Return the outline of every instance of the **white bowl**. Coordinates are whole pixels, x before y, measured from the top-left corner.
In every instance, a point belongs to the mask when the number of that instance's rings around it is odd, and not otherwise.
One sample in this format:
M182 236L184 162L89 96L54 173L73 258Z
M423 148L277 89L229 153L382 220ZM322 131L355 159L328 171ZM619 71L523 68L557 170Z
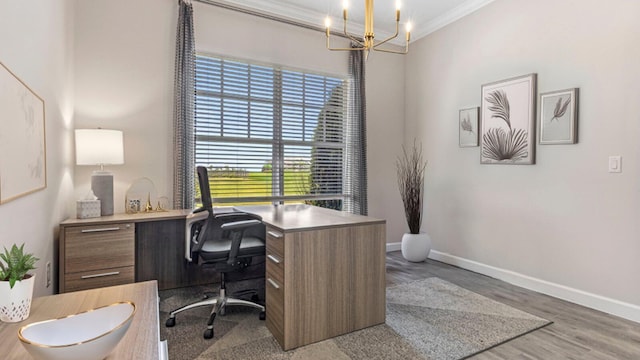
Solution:
M128 329L135 313L135 304L131 302L120 302L114 304L94 309L62 318L33 323L20 328L18 336L24 347L35 359L78 360L104 359L116 346Z

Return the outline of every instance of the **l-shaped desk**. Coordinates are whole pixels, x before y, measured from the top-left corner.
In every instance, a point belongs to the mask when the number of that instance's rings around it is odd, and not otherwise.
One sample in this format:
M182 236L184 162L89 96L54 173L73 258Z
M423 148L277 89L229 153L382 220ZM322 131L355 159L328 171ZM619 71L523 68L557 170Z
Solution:
M287 350L385 322L385 220L306 205L291 205L238 206L237 210L260 215L267 227L266 252L266 325L283 348ZM163 213L137 214L120 214L92 219L70 219L62 222L60 232L60 292L157 279L159 290L210 282L213 275L202 268L184 261L184 232L188 210L174 210Z
M385 322L385 265L386 221L312 206L294 205L237 207L238 210L260 215L267 226L266 253L266 325L285 351L291 349Z

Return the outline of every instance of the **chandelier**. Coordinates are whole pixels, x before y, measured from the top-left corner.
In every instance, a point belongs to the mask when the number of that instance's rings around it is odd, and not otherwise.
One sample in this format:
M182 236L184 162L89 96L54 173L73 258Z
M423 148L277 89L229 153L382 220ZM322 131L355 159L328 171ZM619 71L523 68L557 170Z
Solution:
M406 41L404 50L394 50L387 48L381 48L380 46L396 38L399 34L400 12L400 1L396 1L395 28L395 33L388 38L378 42L375 41L374 30L374 0L365 0L365 29L362 39L358 39L347 32L348 10L348 2L345 0L343 3L343 11L344 35L358 46L351 48L332 48L330 45L331 19L327 16L325 19L326 35L326 48L333 51L340 51L361 50L365 52L365 59L371 50L399 54L407 54L409 48L411 25L410 21L406 23Z

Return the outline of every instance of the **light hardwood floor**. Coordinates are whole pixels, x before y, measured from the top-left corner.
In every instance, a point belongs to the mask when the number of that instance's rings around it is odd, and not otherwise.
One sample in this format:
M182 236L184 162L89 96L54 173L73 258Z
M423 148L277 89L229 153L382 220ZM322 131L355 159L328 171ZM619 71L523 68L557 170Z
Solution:
M387 287L429 277L438 277L486 297L551 321L554 323L477 355L472 359L539 359L543 360L560 359L592 360L597 359L615 360L640 359L640 324L611 315L518 287L499 280L436 261L428 260L424 263L410 263L403 259L400 251L387 253Z

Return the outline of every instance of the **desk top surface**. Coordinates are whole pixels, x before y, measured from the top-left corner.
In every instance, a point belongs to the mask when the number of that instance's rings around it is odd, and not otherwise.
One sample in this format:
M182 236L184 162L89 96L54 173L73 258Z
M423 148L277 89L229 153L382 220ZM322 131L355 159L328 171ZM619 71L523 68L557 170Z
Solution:
M286 204L277 206L271 205L255 205L215 208L214 212L222 212L235 210L257 214L262 217L263 221L267 224L285 232L292 231L321 229L330 227L375 224L383 224L387 222L383 219L379 219L368 216L357 215L346 212L333 210L304 204ZM129 222L145 222L175 219L185 219L192 211L188 209L183 210L170 210L163 212L156 212L128 214L117 214L95 218L83 219L70 218L62 222L61 226L67 226L90 225Z
M23 326L40 321L59 318L122 301L131 301L136 304L136 313L128 331L111 354L106 359L159 359L158 346L159 342L158 325L158 305L157 284L155 280L137 283L34 298L32 302L30 316L26 320L16 323L8 323L0 322L0 349L2 349L3 359L27 359L31 358L18 339L18 330Z
M129 222L142 222L157 221L175 219L184 219L192 211L188 209L182 210L174 210L146 212L141 212L132 214L122 213L114 214L114 215L83 219L71 218L65 220L59 225L64 226L90 225Z
M379 219L367 216L363 216L309 205L299 204L287 204L278 206L270 205L248 206L239 206L235 207L236 210L260 215L265 223L285 232L291 231L308 230L313 230L334 227L359 225L382 224L386 223L384 219Z

